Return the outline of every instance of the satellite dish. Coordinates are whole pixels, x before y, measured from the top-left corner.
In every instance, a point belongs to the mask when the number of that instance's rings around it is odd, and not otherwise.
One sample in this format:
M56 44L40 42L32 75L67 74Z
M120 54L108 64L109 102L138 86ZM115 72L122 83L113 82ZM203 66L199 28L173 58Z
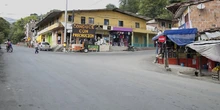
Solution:
M200 10L205 8L205 5L201 3L202 4L197 5L197 8L200 9Z

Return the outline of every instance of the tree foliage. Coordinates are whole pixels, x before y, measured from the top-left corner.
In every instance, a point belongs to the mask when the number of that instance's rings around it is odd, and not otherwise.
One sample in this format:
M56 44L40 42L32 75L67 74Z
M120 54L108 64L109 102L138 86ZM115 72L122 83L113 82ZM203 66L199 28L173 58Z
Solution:
M119 0L119 4L120 2L119 7L119 8L123 10L135 13L138 13L139 11L140 0Z
M10 27L10 23L5 20L4 18L0 17L0 43L2 43L4 39L7 39L5 38L9 35Z
M153 18L157 18L170 19L172 18L172 14L167 10L164 8L168 5L172 3L182 2L183 1L187 1L185 0L119 0L119 8L123 10L128 11L149 17Z
M106 7L106 9L112 9L117 8L115 5L110 3L111 4L107 4Z
M153 18L162 18L167 19L171 18L171 15L168 10L165 9L165 7L169 4L168 0L141 0L141 2L139 6L140 10L139 9L140 14Z
M10 33L10 37L13 42L16 43L22 40L25 36L25 28L24 28L26 24L30 22L32 20L38 20L38 16L35 14L31 14L33 15L23 18L22 18L18 20L14 23L12 25Z

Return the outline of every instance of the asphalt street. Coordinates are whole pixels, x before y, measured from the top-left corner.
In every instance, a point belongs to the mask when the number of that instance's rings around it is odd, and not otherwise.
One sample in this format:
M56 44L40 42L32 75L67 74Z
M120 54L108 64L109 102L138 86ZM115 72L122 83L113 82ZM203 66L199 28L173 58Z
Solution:
M146 51L130 52L114 52L92 53L65 53L41 52L38 54L34 54L34 49L30 48L14 46L14 53L8 53L2 48L3 53L0 56L0 110L220 110L220 85L215 83L187 78L182 77L168 73L153 64L154 51L150 50Z

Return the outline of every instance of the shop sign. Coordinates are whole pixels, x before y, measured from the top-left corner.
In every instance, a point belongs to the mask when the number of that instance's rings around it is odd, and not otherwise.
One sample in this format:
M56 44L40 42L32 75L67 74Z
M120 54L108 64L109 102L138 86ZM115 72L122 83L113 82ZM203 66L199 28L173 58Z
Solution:
M82 38L94 38L95 36L95 29L94 25L86 24L73 24L73 37Z
M98 51L99 49L99 45L88 45L88 50L93 51Z
M158 42L164 43L166 41L166 37L165 36L161 36L158 38Z

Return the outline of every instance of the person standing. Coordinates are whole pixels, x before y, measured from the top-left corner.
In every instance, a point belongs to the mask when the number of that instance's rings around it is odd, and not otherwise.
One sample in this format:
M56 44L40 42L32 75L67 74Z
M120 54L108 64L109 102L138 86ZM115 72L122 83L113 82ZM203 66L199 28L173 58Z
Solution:
M35 54L38 54L39 53L38 49L39 51L39 44L37 42L34 44L35 48Z

